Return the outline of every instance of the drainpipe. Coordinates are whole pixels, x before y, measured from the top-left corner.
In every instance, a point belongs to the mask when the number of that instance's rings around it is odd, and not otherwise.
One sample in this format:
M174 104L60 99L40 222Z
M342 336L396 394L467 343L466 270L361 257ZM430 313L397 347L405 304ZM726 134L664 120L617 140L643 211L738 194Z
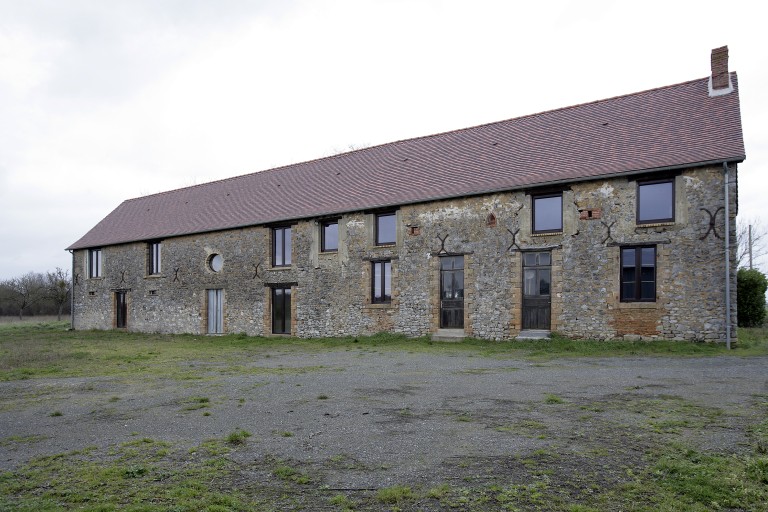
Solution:
M731 348L731 321L730 264L730 242L729 199L729 171L727 162L723 162L724 179L725 211L725 300L726 316L726 346L729 351Z
M75 281L75 255L74 250L68 250L72 256L72 268L70 294L70 319L71 321L70 330L74 330L74 316L75 312L74 305Z

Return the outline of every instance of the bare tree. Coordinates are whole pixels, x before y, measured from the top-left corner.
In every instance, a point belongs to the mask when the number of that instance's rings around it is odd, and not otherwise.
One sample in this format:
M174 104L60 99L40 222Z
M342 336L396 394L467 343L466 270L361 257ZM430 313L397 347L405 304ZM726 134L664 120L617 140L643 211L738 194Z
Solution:
M47 298L56 306L58 319L61 322L62 312L70 297L70 285L69 272L58 267L54 272L47 272L45 277Z
M768 253L768 231L762 223L760 219L754 218L739 219L737 222L737 241L738 245L737 262L739 268L749 268L750 264L750 248L751 250L751 257L756 267L758 265L758 261ZM750 245L750 225L751 227L751 248Z
M10 279L4 282L3 285L5 300L18 311L19 319L23 319L23 314L26 309L46 298L46 291L45 280L42 274L30 272L20 277Z

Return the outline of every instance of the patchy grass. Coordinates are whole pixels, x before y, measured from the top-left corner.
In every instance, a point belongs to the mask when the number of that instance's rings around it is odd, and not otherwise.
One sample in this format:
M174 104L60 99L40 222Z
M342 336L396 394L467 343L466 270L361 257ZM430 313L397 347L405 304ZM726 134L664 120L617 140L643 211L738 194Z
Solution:
M16 380L40 377L94 376L144 374L181 379L204 379L211 374L261 374L299 373L329 370L320 366L281 368L258 365L259 361L267 360L273 351L288 352L298 350L309 352L335 349L386 350L447 354L468 353L489 357L548 359L567 357L617 357L629 355L654 356L768 355L768 329L739 329L739 342L730 353L720 344L660 341L640 342L573 340L557 335L546 341L491 342L473 339L454 344L436 343L427 338L410 339L400 335L381 333L374 336L312 339L250 337L242 335L219 336L142 334L118 331L68 331L69 322L27 323L0 323L0 380ZM242 361L254 361L246 365ZM507 371L517 370L512 366Z

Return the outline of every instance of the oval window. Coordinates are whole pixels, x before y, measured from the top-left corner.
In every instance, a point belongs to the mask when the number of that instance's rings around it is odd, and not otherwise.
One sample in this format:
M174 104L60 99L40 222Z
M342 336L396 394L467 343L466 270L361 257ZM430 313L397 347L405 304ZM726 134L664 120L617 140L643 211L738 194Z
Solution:
M223 266L223 257L219 254L212 254L208 260L208 265L210 269L214 272L218 272L222 270Z

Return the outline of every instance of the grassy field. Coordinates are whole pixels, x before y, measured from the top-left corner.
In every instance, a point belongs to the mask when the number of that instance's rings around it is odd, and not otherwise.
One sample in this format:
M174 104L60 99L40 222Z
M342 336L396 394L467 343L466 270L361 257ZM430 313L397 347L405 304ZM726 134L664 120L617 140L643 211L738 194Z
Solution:
M729 422L745 422L740 416L671 397L633 399L631 403L576 404L548 394L539 408L560 408L563 414L580 414L585 421L596 421L597 415L629 411L646 417L637 432L569 459L556 449L540 450L514 461L514 472L526 476L522 483L485 483L476 476L485 470L473 460L458 463L457 469L463 477L425 488L405 483L355 493L326 486L312 468L287 460L267 457L246 463L234 456L252 441L250 432L235 429L227 435L184 450L169 442L138 436L109 448L95 447L36 458L17 470L0 473L0 510L176 511L365 510L387 511L424 510L545 510L580 512L610 510L651 511L768 510L768 393L754 397L755 418L746 427L749 444L736 453L711 452L689 445L679 433L692 429L725 429ZM67 331L67 322L0 323L0 381L11 382L46 378L115 376L136 379L170 378L185 381L205 379L211 365L232 376L266 370L244 365L242 361L284 353L309 354L329 350L393 351L546 362L561 358L646 356L663 358L728 356L743 357L768 356L768 329L739 330L739 345L729 352L721 345L675 342L616 342L578 341L557 337L550 341L495 343L476 340L447 344L383 334L369 337L309 340L229 336L159 335L106 331ZM533 421L493 428L513 430L527 438L546 434L546 424ZM625 448L622 439L645 450L641 463L611 463ZM42 441L35 435L15 438L0 436L0 446L24 446ZM279 484L259 486L243 481L242 474L262 473ZM331 467L351 467L362 464L341 454L324 462ZM208 397L198 397L185 406L204 414L210 405ZM589 480L582 475L603 465L605 481ZM470 415L457 415L455 422L473 422Z
M729 351L721 344L660 341L644 342L574 340L558 336L546 342L536 341L492 342L468 339L461 343L437 343L425 338L414 339L386 333L365 337L305 339L248 337L244 335L213 336L140 334L116 331L68 331L68 322L42 321L0 323L0 381L44 377L102 376L143 373L183 379L193 378L200 369L179 367L178 362L190 360L228 365L229 372L250 371L238 363L250 355L271 351L318 351L348 347L416 352L476 354L483 357L541 359L572 357L675 356L681 357L722 355L749 356L768 354L768 329L740 329L738 346Z

